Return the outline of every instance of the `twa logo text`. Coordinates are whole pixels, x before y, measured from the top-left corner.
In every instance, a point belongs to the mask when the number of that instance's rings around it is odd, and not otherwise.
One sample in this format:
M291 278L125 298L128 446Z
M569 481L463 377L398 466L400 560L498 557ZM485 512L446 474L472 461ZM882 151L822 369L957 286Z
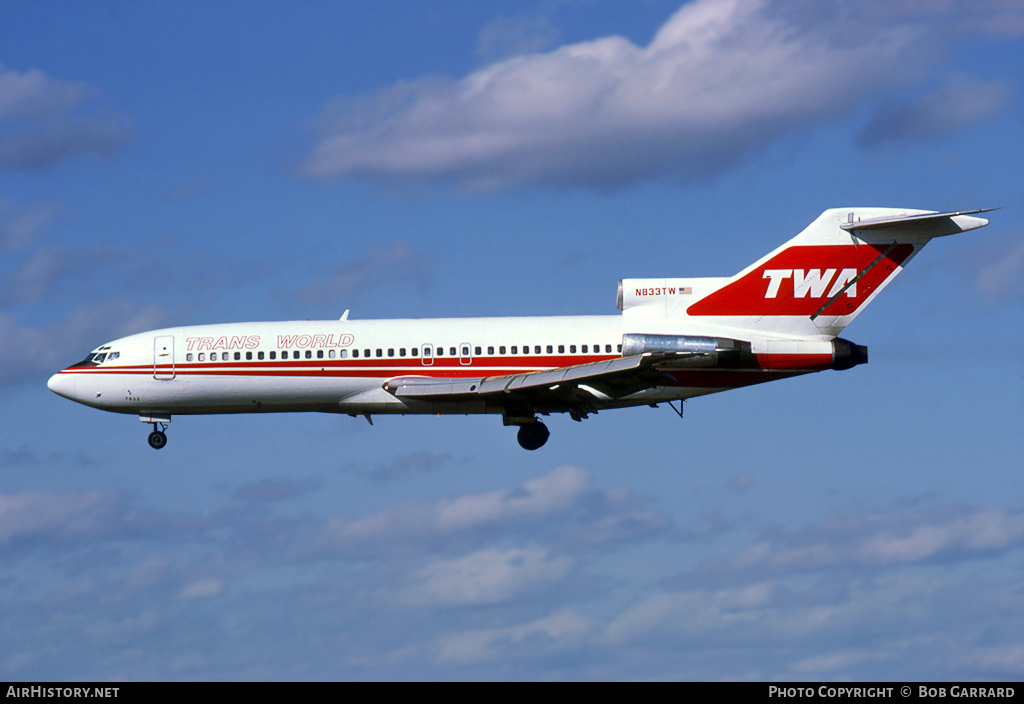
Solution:
M765 299L773 299L777 297L784 281L791 281L793 286L793 298L806 298L809 293L811 298L821 298L826 296L825 290L833 283L827 294L829 298L842 292L844 287L856 278L857 270L853 268L845 268L836 276L836 269L806 269L765 269L762 278L769 279L769 283L765 294ZM856 282L844 291L847 297L857 297Z

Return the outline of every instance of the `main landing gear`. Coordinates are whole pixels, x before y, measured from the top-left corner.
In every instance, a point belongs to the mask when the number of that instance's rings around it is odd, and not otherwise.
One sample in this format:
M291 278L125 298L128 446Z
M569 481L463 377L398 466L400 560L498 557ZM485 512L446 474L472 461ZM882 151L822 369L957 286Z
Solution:
M167 438L165 433L162 429L157 429L157 423L153 423L154 429L148 437L148 442L151 447L158 450L163 448L167 442Z
M537 420L520 425L517 436L517 440L522 448L530 451L537 450L545 444L550 436L550 432L544 424L544 423L538 420Z
M148 437L148 444L154 449L158 450L163 448L167 442L167 437L165 432L171 419L170 415L140 415L139 420L144 423L153 425L153 430Z

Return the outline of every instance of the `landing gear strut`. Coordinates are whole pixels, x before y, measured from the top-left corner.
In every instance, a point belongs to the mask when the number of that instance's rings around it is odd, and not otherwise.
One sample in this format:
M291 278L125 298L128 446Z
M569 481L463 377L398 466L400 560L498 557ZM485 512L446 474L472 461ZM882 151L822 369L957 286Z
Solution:
M546 443L551 433L544 424L539 420L520 425L517 437L518 442L522 448L530 451L538 449Z
M151 447L158 450L163 448L167 442L167 438L164 430L166 428L166 424L153 423L154 430L150 434L148 437L148 442ZM158 425L162 425L163 429L158 429Z

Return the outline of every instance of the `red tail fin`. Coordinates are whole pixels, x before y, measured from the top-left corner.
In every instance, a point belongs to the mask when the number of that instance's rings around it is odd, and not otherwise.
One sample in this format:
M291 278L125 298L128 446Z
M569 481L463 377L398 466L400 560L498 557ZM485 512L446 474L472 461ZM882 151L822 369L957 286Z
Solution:
M797 335L836 336L902 269L932 238L970 230L986 225L988 220L972 216L985 210L944 213L876 208L827 210L797 236L732 278L723 281L705 280L714 286L686 308L687 315L730 326Z
M907 243L886 245L858 244L790 246L689 307L687 313L692 316L768 315L773 316L845 316L854 314L921 246Z

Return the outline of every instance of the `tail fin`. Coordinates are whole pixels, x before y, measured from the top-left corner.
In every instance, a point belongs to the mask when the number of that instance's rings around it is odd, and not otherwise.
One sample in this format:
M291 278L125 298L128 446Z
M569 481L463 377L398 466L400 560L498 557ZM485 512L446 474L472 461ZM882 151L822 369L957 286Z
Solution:
M988 220L972 216L992 209L942 213L928 211L878 208L828 209L797 236L732 278L714 281L722 284L688 305L684 314L731 326L792 334L836 337L931 239L985 226ZM724 318L728 320L713 321L709 318Z

